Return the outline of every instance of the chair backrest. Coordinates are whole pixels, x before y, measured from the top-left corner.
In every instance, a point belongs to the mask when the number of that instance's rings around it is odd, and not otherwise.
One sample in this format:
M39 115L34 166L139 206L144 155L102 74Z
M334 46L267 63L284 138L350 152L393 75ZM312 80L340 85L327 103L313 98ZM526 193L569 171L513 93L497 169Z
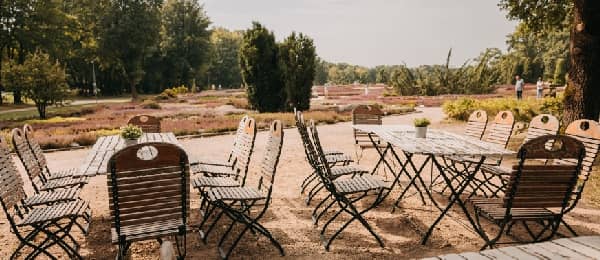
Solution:
M558 119L554 116L549 114L541 114L534 117L530 122L525 139L524 138L524 143L534 138L545 135L556 135L560 127L560 123Z
M269 134L267 138L263 160L260 164L260 178L258 184L258 189L268 194L267 197L269 201L270 201L274 180L281 153L283 143L283 139L284 135L282 122L280 120L276 120L271 123Z
M507 194L504 198L504 207L508 210L511 208L562 208L561 213L565 209L576 181L585 150L583 143L574 138L562 135L547 135L532 139L523 145L518 152L519 163L513 167L507 190ZM574 165L539 165L539 159L543 160L560 159L561 158L576 159L578 163ZM552 148L547 145L549 142L553 143Z
M245 121L244 130L243 132L236 141L236 145L234 148L233 156L235 157L234 171L237 177L242 177L242 183L245 183L245 180L248 170L250 159L253 153L256 136L256 124L254 118L249 118Z
M316 154L313 144L308 132L308 128L304 119L303 115L300 111L296 111L296 126L298 130L302 140L306 158L310 165L316 172L318 165L318 161L315 156Z
M568 125L565 134L582 142L585 146L586 153L583 159L577 184L573 191L573 195L570 202L570 209L574 208L581 196L586 183L592 171L593 164L600 152L600 124L595 121L582 119L584 120L577 120ZM574 164L578 162L571 159L561 159L554 162L557 164Z
M44 170L40 166L34 154L26 140L25 135L21 129L14 128L11 133L13 146L17 154L25 169L35 191L39 192L44 183L47 181L47 176L44 175Z
M190 202L188 155L181 147L168 143L144 143L126 147L112 155L108 164L107 182L109 197L109 206L111 218L111 227L116 229L118 235L122 235L121 228L129 226L158 224L168 221L174 221L180 225L185 227L189 212ZM152 151L152 159L147 156L148 151ZM139 233L147 233L142 227Z
M312 148L309 148L314 161L317 162L315 169L325 187L334 194L338 194L337 193L332 177L331 170L328 163L320 142L317 126L312 118L310 121L310 128L312 136Z
M359 105L352 110L352 119L353 125L363 124L376 125L381 125L382 123L383 112L377 106L367 105ZM371 145L372 143L368 135L368 134L356 129L354 129L355 144L367 144Z
M131 124L140 127L144 133L160 133L161 131L161 123L159 119L159 118L153 116L145 115L137 115L128 120L128 124Z
M45 156L41 148L41 147L37 141L34 136L34 130L31 125L27 124L26 123L23 127L23 131L25 138L25 139L29 146L42 170L44 170L48 171L47 161Z
M23 182L11 156L5 139L0 136L0 201L7 218L10 222L12 227L14 228L14 217L18 217L13 210L18 210L18 208L22 200L23 200L27 197L23 188Z
M234 154L235 148L238 143L238 140L240 137L244 132L246 124L247 119L248 121L249 116L247 115L245 115L240 121L237 128L235 137L234 138L234 142L232 148L228 157L228 161L231 162L233 161L231 160L235 160Z
M467 125L465 129L465 135L480 139L483 137L485 130L487 126L488 119L487 112L483 110L477 110L470 114L470 115L468 119Z
M489 128L489 132L485 139L486 141L497 144L505 149L508 144L509 140L512 133L515 121L513 115L511 111L505 110L506 111L501 111L496 115L494 120L492 124Z

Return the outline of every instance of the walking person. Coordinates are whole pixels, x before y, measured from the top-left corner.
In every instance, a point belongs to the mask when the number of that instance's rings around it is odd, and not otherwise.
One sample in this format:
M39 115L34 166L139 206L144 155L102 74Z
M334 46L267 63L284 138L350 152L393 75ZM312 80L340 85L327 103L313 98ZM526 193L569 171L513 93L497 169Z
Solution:
M539 99L543 98L543 94L544 82L543 82L541 77L539 77L537 83L536 82L537 99Z
M519 77L521 76L517 75L516 74L515 79L516 79L515 88L517 99L517 100L521 100L522 99L522 95L524 83L524 80Z

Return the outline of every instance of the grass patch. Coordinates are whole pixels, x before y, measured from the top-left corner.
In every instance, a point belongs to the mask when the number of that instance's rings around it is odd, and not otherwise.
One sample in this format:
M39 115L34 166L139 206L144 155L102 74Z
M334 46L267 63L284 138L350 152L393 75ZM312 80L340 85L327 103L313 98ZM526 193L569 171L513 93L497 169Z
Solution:
M26 120L25 123L30 124L45 124L64 123L75 122L79 121L83 121L87 120L85 118L77 117L65 117L58 116L43 120L41 119L36 119Z
M583 194L583 198L585 202L590 204L594 206L595 207L600 208L600 169L598 169L598 164L593 167L595 168L590 175Z
M71 106L53 107L49 107L47 113L47 117L76 117L84 115L93 113L96 109L97 105L79 105ZM23 121L35 119L39 118L39 115L36 109L29 110L23 111L18 111L0 114L0 121Z

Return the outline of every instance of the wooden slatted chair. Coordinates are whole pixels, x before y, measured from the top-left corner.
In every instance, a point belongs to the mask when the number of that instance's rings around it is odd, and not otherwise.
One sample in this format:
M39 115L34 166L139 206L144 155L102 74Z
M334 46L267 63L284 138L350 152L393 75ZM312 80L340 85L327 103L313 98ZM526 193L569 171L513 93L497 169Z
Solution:
M265 214L271 201L272 191L284 137L282 121L275 120L271 126L265 149L265 153L259 168L259 176L257 187L220 187L210 189L205 195L210 203L209 209L200 226L200 234L205 242L208 234L223 215L226 215L232 221L227 230L221 238L218 244L218 249L220 254L223 259L227 259L235 248L246 232L250 230L259 234L265 235L279 251L283 257L284 251L280 244L264 226L258 222ZM231 232L234 224L240 224L245 225L243 229L237 236L232 238L232 243L228 249L223 248L225 243L232 236ZM218 215L206 231L202 230L203 225L212 213L216 213L215 210L219 211ZM254 210L257 214L251 214Z
M56 202L49 206L40 206L36 203L28 203L39 194L28 198L23 187L23 181L9 153L4 139L0 138L0 204L4 212L12 233L18 238L19 244L9 259L15 259L26 247L33 250L24 259L34 259L41 254L51 259L58 259L47 250L58 245L65 253L69 259L82 259L78 252L79 245L72 235L72 225L78 225L77 218L89 219L92 214L87 202L80 200L60 203ZM86 234L89 226L85 226L81 229ZM33 204L38 205L33 208Z
M504 168L499 165L482 165L481 170L483 177L475 191L479 191L487 197L495 197L505 187L507 180L506 176L510 175L511 171L512 170ZM541 114L531 119L524 142L525 143L532 139L546 135L555 135L558 133L560 126L559 120L555 117L549 114ZM550 147L553 144L549 143ZM474 195L477 192L473 192Z
M160 133L161 131L161 123L159 118L153 116L147 115L137 115L128 120L128 124L134 125L140 127L144 133Z
M240 121L234 138L234 142L231 150L226 161L199 160L191 164L193 165L200 164L213 165L217 165L233 167L236 158L234 154L237 148L236 147L241 144L238 139L242 136L245 130L246 122L249 118L249 116L245 115Z
M33 152L34 156L40 167L45 173L49 180L55 179L66 178L78 178L82 177L77 174L78 169L74 168L58 171L51 171L48 166L46 158L42 150L40 145L34 137L34 131L32 126L26 123L23 127L23 131L26 141L29 146L30 150Z
M488 120L487 112L483 110L477 110L472 112L469 117L467 123L464 134L473 137L477 139L481 139L483 137L485 130L487 126Z
M174 236L180 258L185 257L186 247L186 228L189 211L189 171L187 154L178 146L167 143L144 143L127 147L115 153L111 158L108 165L107 183L109 195L109 207L111 218L111 235L112 243L119 245L117 259L123 259L127 254L128 249L132 242L156 239L162 244L162 237ZM144 156L144 149L154 150L152 159Z
M335 204L339 205L339 210L324 224L320 233L321 239L324 243L324 247L328 251L331 244L339 234L353 222L358 221L362 224L377 241L380 246L384 247L383 242L363 216L367 212L376 207L384 200L397 182L397 179L390 185L377 176L369 175L355 176L351 178L343 178L333 179L331 169L326 162L326 158L321 147L317 127L311 119L311 127L313 148L309 147L311 156L316 160L320 161L317 173L330 195L325 198L331 200L330 204L323 209L317 218L321 216L331 208ZM351 218L346 222L327 240L325 234L330 224L343 212L349 214ZM360 211L355 205L368 205ZM362 201L369 196L375 196L374 200Z
M338 176L360 174L364 173L364 169L349 164L354 161L348 156L333 150L324 151L327 161L330 166ZM313 168L313 172L304 179L301 185L301 193L303 193L313 182L318 181L318 175L316 174L315 163L310 161L310 157L308 151L308 144L311 142L303 115L300 111L297 111L295 115L296 126L302 139L306 158ZM316 194L315 189L315 185L308 194ZM309 197L306 202L310 202Z
M192 174L201 174L207 177L231 177L243 185L245 181L251 157L254 150L254 146L256 137L256 124L254 118L248 118L245 123L244 132L238 138L234 152L235 162L233 166L200 164L198 165L192 166Z
M379 107L370 105L359 105L352 110L352 121L353 125L363 124L374 125L382 125L382 118L384 114ZM374 148L373 142L370 140L369 134L356 129L354 129L354 135L356 151L357 162L360 162L362 155L364 149ZM373 136L375 141L379 146L380 141L377 136Z
M317 173L316 173L319 161L313 159L309 154L310 147L312 144L309 136L308 129L301 114L296 121L296 125L302 139L307 160L313 169L313 172L305 179L305 183L302 184L302 192L311 185L312 182L315 182L307 195L306 202L308 206L315 195L324 188L323 184L319 180ZM343 165L338 165L336 159L330 154L325 154L325 157L329 165L334 179L344 176L353 176L367 174L369 171L361 167L354 165L347 164ZM320 205L319 205L314 209L317 210Z
M475 214L480 236L486 241L482 249L496 245L503 234L510 231L514 224L521 223L534 242L546 240L552 238L555 234L567 209L581 166L585 153L585 145L573 137L554 135L547 135L535 138L522 145L518 153L519 162L512 169L506 195L500 199L495 198L472 201L475 210ZM496 235L490 237L484 230L480 218L485 218L497 225L500 229ZM558 159L574 159L577 163L573 165L548 165L540 164L539 159L543 160ZM535 233L527 223L542 223L542 229ZM547 143L553 143L552 147L548 147Z
M488 129L489 130L488 134L484 136L483 140L490 143L497 144L499 147L506 148L513 131L515 121L513 113L511 111L505 110L506 111L501 111L496 115L494 120ZM478 161L478 158L466 157L459 157L453 156L447 159L452 160L454 169L450 172L458 173L451 177L451 181L454 182L458 181L458 186L462 185L465 180L463 172L468 170L468 165ZM472 191L477 191L479 186L487 180L488 176L478 176L469 184ZM489 157L484 161L483 165L487 165L500 166L502 159L502 157ZM434 183L438 184L442 183L444 186L445 182L439 181L439 174L434 181ZM449 187L445 186L442 191L442 192Z
M52 179L51 176L47 176L48 172L41 168L33 152L30 148L21 129L14 128L11 133L13 146L20 160L24 166L34 189L38 193L42 191L46 191L65 188L71 188L75 187L80 188L88 183L89 177L71 178L60 178Z

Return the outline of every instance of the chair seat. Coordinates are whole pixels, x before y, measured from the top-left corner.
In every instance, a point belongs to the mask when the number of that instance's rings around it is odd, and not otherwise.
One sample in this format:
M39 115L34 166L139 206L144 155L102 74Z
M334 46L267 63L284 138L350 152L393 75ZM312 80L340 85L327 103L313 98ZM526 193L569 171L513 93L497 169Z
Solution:
M121 227L121 235L124 235L126 241L135 241L151 239L179 233L179 227L183 225L182 219L174 219L176 220L159 221L151 223L132 225ZM118 244L118 235L115 228L111 228L111 239L113 244Z
M480 169L484 172L489 173L496 175L500 175L504 176L505 175L507 176L511 174L511 169L498 166L494 165L482 165Z
M65 178L70 177L74 177L74 176L78 177L77 175L78 169L76 168L69 168L71 169L59 170L61 171L51 172L50 175L50 180L57 179Z
M384 181L379 178L375 176L369 175L364 175L362 176L358 176L351 178L341 179L337 179L333 181L333 185L334 184L337 191L342 194L347 194L361 192L369 191L383 188L385 189L389 188Z
M326 155L339 155L344 153L338 150L325 150L324 153Z
M195 160L190 163L192 165L207 165L224 166L233 167L233 162L231 161L206 159L202 159L198 160Z
M53 189L69 187L86 184L88 183L89 177L83 177L79 178L68 178L54 179L50 180L44 184L44 186L40 189L43 191L53 190Z
M486 199L472 200L475 208L479 210L482 215L492 220L497 221L505 219L506 210L503 206L502 200L497 198L493 198L491 199ZM555 218L557 214L549 209L543 208L512 208L510 214L512 220L532 220L547 219L551 219Z
M347 166L340 166L331 168L331 173L335 179L336 178L340 176L341 176L353 174L359 174L357 175L365 174L369 173L369 171L357 166L351 165Z
M35 194L24 201L24 204L28 206L35 206L42 205L59 202L63 201L67 201L76 200L78 197L80 189L76 188L70 188L68 189L58 189L54 191L46 191Z
M72 202L60 203L45 207L41 207L32 209L21 221L17 223L17 226L23 226L35 224L40 223L44 223L49 221L53 221L68 217L84 216L85 213L89 213L90 209L88 203L82 200L77 200Z
M194 188L217 187L235 187L240 186L240 183L234 179L230 177L216 177L204 176L200 176L198 177L193 179L192 181L192 185Z
M250 200L254 200L265 199L267 195L260 191L255 188L249 187L218 187L209 190L208 194L208 198L212 201L223 200L233 200L237 201Z
M334 164L341 163L345 164L348 163L353 162L353 160L350 156L343 154L328 154L330 155L326 155L326 159L329 164Z
M234 172L232 167L220 165L210 165L200 164L198 165L192 166L192 174L196 174L200 173L208 175L225 176L233 176L237 175Z

